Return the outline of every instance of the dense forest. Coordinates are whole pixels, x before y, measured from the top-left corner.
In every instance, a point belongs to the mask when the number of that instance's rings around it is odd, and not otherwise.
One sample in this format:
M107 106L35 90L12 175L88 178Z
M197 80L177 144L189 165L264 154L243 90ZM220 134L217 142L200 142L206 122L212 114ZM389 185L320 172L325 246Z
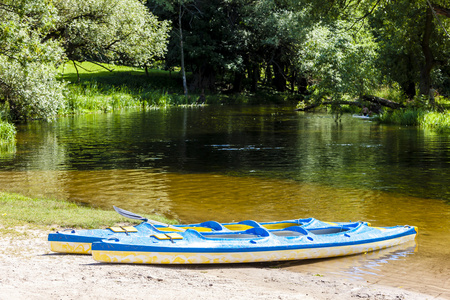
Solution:
M13 119L55 117L64 105L66 83L56 80L56 68L67 61L72 61L76 68L80 62L102 63L146 68L160 68L180 72L183 93L257 93L262 91L298 95L304 102L303 109L325 103L337 106L367 101L389 106L403 105L374 95L381 89L399 90L405 101L417 101L433 107L435 96L446 97L450 94L450 2L446 0L336 0L332 1L318 0L207 0L70 0L0 0L0 110L7 110Z

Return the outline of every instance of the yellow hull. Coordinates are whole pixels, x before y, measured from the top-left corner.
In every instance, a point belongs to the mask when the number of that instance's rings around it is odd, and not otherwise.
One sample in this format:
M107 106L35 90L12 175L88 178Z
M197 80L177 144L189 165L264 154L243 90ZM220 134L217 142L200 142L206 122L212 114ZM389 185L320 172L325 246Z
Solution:
M371 243L357 245L343 246L335 246L331 247L272 251L246 252L216 253L161 252L140 252L92 250L93 257L96 261L112 263L160 264L206 264L229 263L241 263L296 260L325 258L350 255L373 251L382 249L401 244L415 239L415 235L408 235L396 239Z
M61 242L51 241L50 243L49 241L51 251L56 252L63 253L84 254L91 254L91 243L68 242Z

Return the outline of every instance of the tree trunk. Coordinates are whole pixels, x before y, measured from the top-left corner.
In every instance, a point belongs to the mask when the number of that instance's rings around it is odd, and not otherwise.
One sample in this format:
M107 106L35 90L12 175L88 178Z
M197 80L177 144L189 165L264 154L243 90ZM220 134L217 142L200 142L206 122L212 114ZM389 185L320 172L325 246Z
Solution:
M284 74L284 66L281 62L279 63L274 63L273 66L274 76L274 80L273 82L276 90L280 92L284 92L286 89L286 80Z
M430 39L432 31L432 21L433 17L431 9L428 6L426 13L426 17L425 26L422 43L422 50L424 57L425 61L421 71L420 85L419 86L420 90L420 94L428 96L430 95L431 81L431 71L434 64L434 60L430 45Z
M242 72L240 71L239 71L234 72L233 90L232 88L233 93L240 93L242 90L242 84L244 76Z
M260 78L260 71L259 64L253 63L252 62L249 74L251 77L251 86L250 91L254 93L255 91L256 93L257 89L258 82Z
M408 98L409 99L413 99L416 93L416 89L415 84L413 81L409 81L400 85L402 90Z
M273 74L272 73L272 68L270 64L267 64L265 74L265 84L269 84L270 85L272 81Z
M402 108L406 107L403 104L399 103L383 98L371 95L363 95L361 98L366 101L373 103L379 106L383 106L388 107L394 109Z
M180 38L181 64L181 68L183 84L184 94L186 98L188 94L188 93L186 77L185 70L184 51L183 40L182 21L182 5L180 5L179 8L179 30Z
M308 92L307 88L308 86L308 81L306 77L302 76L298 79L297 88L298 86L298 92L301 94L307 94Z

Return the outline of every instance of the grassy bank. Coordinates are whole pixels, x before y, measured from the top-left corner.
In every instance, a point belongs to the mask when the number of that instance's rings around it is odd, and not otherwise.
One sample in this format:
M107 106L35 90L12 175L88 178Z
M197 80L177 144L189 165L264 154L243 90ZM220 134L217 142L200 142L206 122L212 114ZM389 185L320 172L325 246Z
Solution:
M13 124L3 121L0 118L0 154L5 153L13 152L15 148L15 147L16 139L15 141L16 130Z
M164 107L172 105L179 105L195 103L198 96L193 95L189 97L184 97L181 88L181 79L178 73L158 70L149 70L146 72L142 69L129 67L105 65L110 71L98 65L86 62L82 63L77 63L77 69L71 62L59 67L60 75L59 79L68 82L67 89L65 110L59 113L63 115L72 114L81 114L91 112L105 112L129 108L143 108Z
M399 103L404 103L407 107L402 109L388 110L380 115L378 119L380 123L407 126L419 126L426 129L430 129L439 132L445 132L450 131L450 98L438 95L434 98L434 103L430 103L428 97L416 96L412 101L408 101L406 97L398 87L384 87L371 91L371 94Z
M386 124L393 124L405 126L419 126L425 129L430 129L439 132L450 132L450 111L438 112L417 108L406 108L408 109L396 110L383 114L379 118L380 122Z
M77 69L71 61L59 68L60 75L59 79L68 82L66 97L66 111L60 111L62 115L92 112L105 112L128 108L141 108L146 109L151 108L183 105L210 104L276 104L289 102L296 103L296 96L270 91L262 90L256 93L229 94L217 93L212 94L207 92L201 100L201 91L190 91L188 97L184 96L182 86L182 79L179 72L150 69L146 71L139 68L105 65L111 72L100 66L89 62L77 63ZM191 74L187 73L189 82Z
M25 225L42 226L58 228L99 228L111 226L118 223L135 223L140 221L132 220L121 216L114 211L104 210L78 205L70 202L57 200L32 198L16 194L0 192L0 231L6 232L11 228ZM145 217L162 222L172 224L176 222L157 215L145 215Z

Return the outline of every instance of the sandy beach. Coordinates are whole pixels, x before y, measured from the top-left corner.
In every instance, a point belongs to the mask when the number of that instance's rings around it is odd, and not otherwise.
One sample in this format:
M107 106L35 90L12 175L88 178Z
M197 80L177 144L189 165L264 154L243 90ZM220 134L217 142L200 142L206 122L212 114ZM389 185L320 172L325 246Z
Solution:
M215 265L201 266L173 266L105 264L95 262L89 255L69 255L53 253L48 248L47 239L49 231L21 228L28 233L23 236L4 234L0 237L0 299L156 299L325 299L397 299L413 300L424 299L440 299L435 297L397 288L372 284L363 281L359 282L345 280L316 274L298 273L276 268L271 268L264 264Z

